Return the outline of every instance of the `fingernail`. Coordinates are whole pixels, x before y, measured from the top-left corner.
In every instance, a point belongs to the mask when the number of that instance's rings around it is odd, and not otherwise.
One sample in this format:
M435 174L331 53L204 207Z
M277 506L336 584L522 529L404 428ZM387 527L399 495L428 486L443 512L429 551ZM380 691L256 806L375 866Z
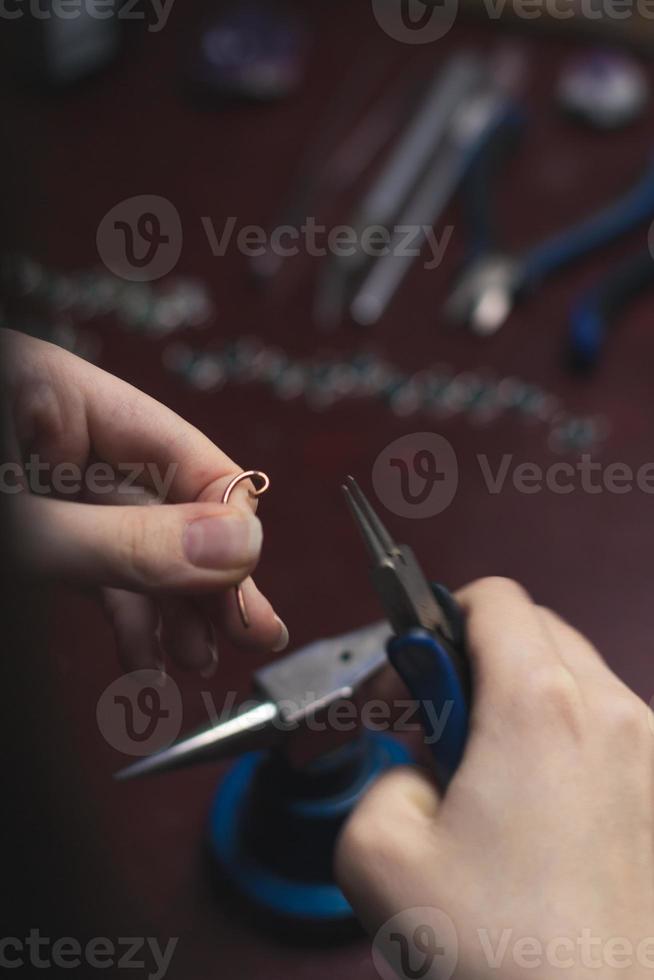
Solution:
M289 633L288 629L282 620L275 614L275 619L278 624L280 629L278 639L272 649L275 653L283 651L287 646L289 642Z
M248 516L244 514L229 515L198 519L191 522L185 528L183 539L184 552L189 562L197 567L215 569L241 568L247 566L258 556L262 541L262 527L260 521L254 516Z

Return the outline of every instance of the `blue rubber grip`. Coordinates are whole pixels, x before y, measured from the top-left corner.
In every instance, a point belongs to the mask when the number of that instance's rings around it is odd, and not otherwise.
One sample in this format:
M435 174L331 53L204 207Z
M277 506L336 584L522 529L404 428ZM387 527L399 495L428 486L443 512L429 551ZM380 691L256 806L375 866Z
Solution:
M580 300L572 311L570 318L569 341L571 358L577 367L589 367L595 364L603 347L607 331L607 325L605 316L603 316L596 298L592 293L585 296Z
M552 272L617 238L641 224L654 218L654 164L650 163L646 173L634 187L622 197L584 221L551 237L529 251L522 261L522 284L527 287L532 286Z
M461 645L455 646L438 634L422 629L414 629L389 641L387 648L389 659L406 685L411 695L418 703L426 741L432 754L439 782L445 787L454 774L463 756L469 727L470 685L466 658Z

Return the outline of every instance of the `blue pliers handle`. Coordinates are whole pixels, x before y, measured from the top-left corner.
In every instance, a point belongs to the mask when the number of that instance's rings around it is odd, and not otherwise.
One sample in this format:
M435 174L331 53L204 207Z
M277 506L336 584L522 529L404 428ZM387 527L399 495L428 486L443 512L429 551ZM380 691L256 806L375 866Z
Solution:
M457 602L443 586L431 585L434 593L447 618L450 638L439 631L430 631L423 628L414 628L392 638L387 647L389 659L404 682L412 697L418 703L422 724L425 731L425 742L430 748L439 782L443 786L447 785L460 763L465 749L469 725L471 685L468 661L465 651L463 617Z
M594 367L603 350L609 330L616 316L633 299L644 290L654 288L654 257L648 248L634 255L630 255L576 300L571 312L569 327L569 356L572 368L588 371Z
M536 284L558 269L604 245L608 244L629 231L654 218L654 161L650 161L646 171L634 187L615 201L576 225L555 234L530 250L521 258L521 285L528 288Z

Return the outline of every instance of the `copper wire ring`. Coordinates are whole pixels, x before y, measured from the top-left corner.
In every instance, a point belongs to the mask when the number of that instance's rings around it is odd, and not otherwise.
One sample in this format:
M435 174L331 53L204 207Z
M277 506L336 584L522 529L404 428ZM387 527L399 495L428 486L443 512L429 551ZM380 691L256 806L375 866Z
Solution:
M229 483L224 492L221 503L227 504L231 494L235 487L242 481L246 479L261 481L261 485L249 491L249 495L254 498L263 494L270 487L270 480L268 476L261 471L253 470L248 470L237 474ZM235 587L237 604L242 623L245 628L249 628L250 623L241 586L240 584Z

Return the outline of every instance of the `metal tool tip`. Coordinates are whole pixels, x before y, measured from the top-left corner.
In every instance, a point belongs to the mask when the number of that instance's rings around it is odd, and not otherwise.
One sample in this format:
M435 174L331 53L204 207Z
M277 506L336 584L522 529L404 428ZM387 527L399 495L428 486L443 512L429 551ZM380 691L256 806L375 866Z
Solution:
M511 310L511 296L508 290L502 287L494 287L486 290L478 301L472 313L472 328L477 335L484 336L489 336L497 332L507 319Z
M159 771L163 768L161 756L156 755L149 757L145 757L119 770L113 774L114 781L121 782L130 780Z
M350 310L353 319L361 326L369 326L377 322L383 314L384 310L383 304L375 294L363 293L355 298L351 305Z
M119 782L128 781L133 777L130 771L131 767L127 767L113 773L112 778L115 782Z

